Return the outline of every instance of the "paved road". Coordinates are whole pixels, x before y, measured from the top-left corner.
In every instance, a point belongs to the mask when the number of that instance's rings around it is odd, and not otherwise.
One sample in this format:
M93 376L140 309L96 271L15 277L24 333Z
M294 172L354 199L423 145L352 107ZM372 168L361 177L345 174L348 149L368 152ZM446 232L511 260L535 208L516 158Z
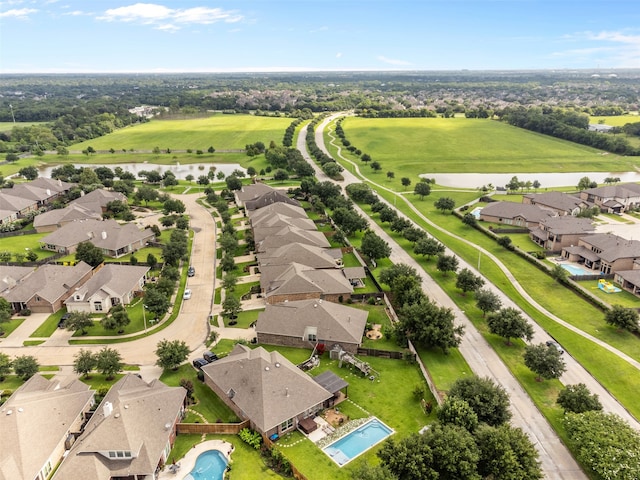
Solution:
M215 313L219 306L213 306L215 267L215 244L216 228L215 223L208 210L196 202L201 194L174 195L184 202L195 234L192 249L192 264L196 270L196 275L188 279L187 285L192 291L192 298L182 303L181 310L176 320L168 327L152 335L133 341L110 345L119 351L127 364L153 366L157 358L154 352L159 341L163 339L177 339L185 341L192 351L191 357L198 357L205 348L204 343L209 333L208 318L211 313ZM42 365L72 365L76 353L82 348L98 351L103 345L71 346L67 344L72 332L58 330L43 345L24 347L23 343L43 319L34 315L32 320L27 320L28 324L21 327L0 343L0 351L11 356L20 355L34 355ZM243 339L249 339L256 335L252 330L218 328L221 338Z
M475 374L479 376L492 378L495 382L502 385L509 393L511 410L513 414L512 424L523 429L527 433L539 452L543 470L546 478L553 479L588 479L567 449L561 442L555 432L514 377L495 352L464 314L430 276L424 274L422 281L423 290L429 297L440 305L449 308L454 312L457 322L465 326L465 332L459 350ZM370 222L370 227L392 247L390 259L395 263L404 263L422 271L422 267L381 228L374 222ZM319 180L329 180L310 158L305 146L306 131L301 131L297 146L304 156L314 167ZM316 144L328 154L325 147L322 132L333 117L329 117L321 123L316 132ZM341 186L361 181L346 170L343 174L345 179ZM360 214L366 215L361 209Z

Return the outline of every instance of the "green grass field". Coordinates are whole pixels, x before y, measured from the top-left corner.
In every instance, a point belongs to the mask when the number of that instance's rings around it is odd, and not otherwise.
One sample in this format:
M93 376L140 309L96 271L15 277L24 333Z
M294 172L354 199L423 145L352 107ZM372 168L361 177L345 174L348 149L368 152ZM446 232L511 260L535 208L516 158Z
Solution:
M590 116L589 123L594 124L598 124L601 120L605 125L618 126L623 126L628 123L635 123L640 122L640 117L637 113L635 114L631 114L616 116Z
M91 146L97 150L121 149L150 150L157 146L162 150L169 148L173 150L198 149L205 151L212 145L216 150L229 149L242 149L248 144L262 141L267 147L272 140L280 145L285 130L292 121L288 118L261 117L249 115L231 115L217 114L210 117L184 120L154 120L148 123L118 130L108 135L70 146L69 150L81 150Z
M42 124L46 122L15 122L17 123L9 122L0 122L0 132L10 132L14 127L26 127L28 126Z
M502 173L600 171L632 171L638 159L613 155L602 155L599 150L520 129L497 121L477 119L441 119L437 118L415 119L374 119L347 117L342 124L347 138L352 144L382 164L379 181L385 183L384 172L395 170L395 177L407 176L413 179L422 173Z

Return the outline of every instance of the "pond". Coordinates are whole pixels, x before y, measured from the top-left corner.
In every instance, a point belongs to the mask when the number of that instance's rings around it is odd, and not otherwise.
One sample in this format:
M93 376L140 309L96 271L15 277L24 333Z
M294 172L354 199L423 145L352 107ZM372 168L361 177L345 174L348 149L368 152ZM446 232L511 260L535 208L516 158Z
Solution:
M231 174L234 170L238 169L246 173L246 169L237 163L222 164L210 163L203 163L183 164L177 163L173 165L162 165L144 162L146 163L129 163L102 165L90 164L74 164L74 168L87 167L93 169L100 167L105 166L113 170L117 167L132 173L137 177L139 172L146 171L155 170L162 174L168 170L174 173L177 179L184 180L187 175L192 174L195 180L201 175L207 175L210 168L215 167L216 173L222 171L227 176ZM40 168L40 176L50 178L52 169L60 167L59 166L48 166Z
M519 174L515 173L506 174L502 173L479 173L421 174L420 176L425 178L434 179L439 186L466 188L476 188L491 184L495 187L504 187L511 180L513 176L517 176L519 181L525 182L529 181L533 182L537 180L541 185L541 189L549 187L577 186L581 178L585 176L599 184L603 184L606 177L615 177L620 178L621 183L636 182L640 182L640 172L573 172L569 173L523 173Z

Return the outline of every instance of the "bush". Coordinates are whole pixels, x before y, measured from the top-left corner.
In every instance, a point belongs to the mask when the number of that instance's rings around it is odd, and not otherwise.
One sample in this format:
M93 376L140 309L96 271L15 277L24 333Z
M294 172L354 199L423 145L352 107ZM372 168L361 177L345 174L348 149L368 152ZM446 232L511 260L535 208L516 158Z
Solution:
M32 312L31 311L30 309L22 309L19 313L20 316L30 316Z
M255 449L259 450L262 444L262 437L259 433L254 431L247 428L243 428L238 434L240 439Z

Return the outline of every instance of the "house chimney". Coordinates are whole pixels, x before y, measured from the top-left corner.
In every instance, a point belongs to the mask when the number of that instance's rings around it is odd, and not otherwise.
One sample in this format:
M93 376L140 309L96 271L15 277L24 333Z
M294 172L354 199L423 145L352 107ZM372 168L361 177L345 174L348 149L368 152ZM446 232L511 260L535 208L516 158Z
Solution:
M101 237L104 241L107 237L107 233L106 231L102 231L101 233Z
M103 407L103 413L105 418L109 416L110 416L113 411L113 406L111 402L106 402L104 406Z

